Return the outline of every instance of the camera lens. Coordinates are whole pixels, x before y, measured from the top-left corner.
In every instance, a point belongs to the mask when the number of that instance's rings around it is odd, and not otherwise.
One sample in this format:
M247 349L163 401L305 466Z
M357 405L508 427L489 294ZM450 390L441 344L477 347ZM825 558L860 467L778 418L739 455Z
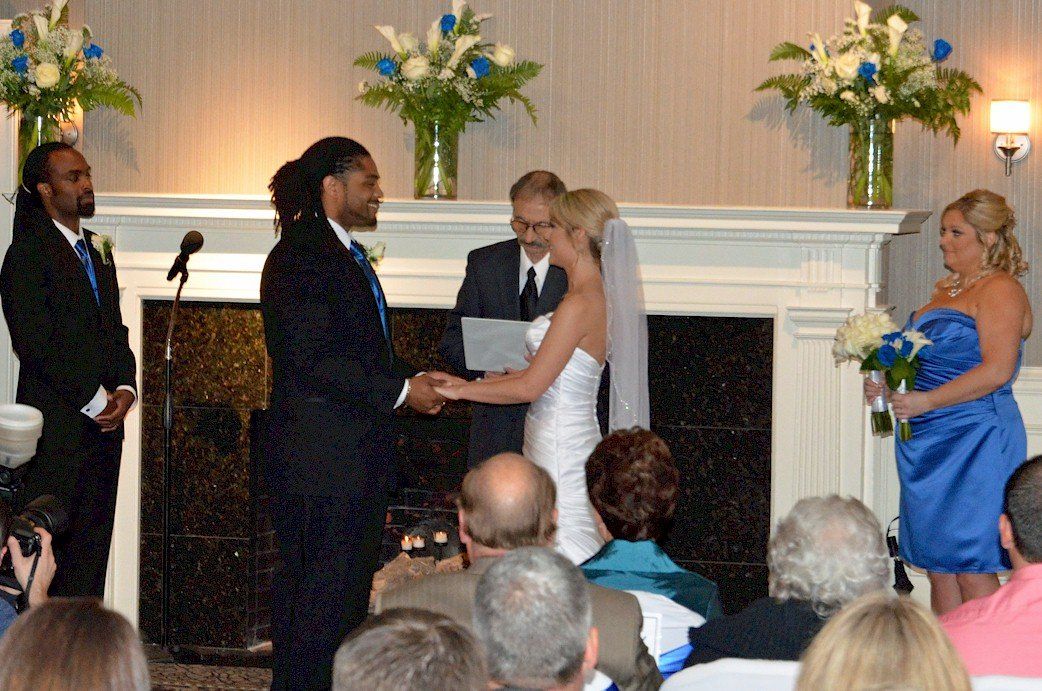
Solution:
M44 529L54 537L64 534L68 527L68 515L57 499L51 495L42 495L27 504L21 514L36 525Z

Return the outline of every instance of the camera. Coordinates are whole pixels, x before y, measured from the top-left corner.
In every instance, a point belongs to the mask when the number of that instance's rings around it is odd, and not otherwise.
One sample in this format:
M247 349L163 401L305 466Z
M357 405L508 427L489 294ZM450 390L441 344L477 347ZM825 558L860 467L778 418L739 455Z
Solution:
M0 500L0 522L3 534L15 537L19 544L21 555L26 558L42 553L42 537L33 529L40 526L54 537L58 537L68 529L68 514L57 499L51 495L42 495L27 504L21 514L13 515L8 504ZM0 566L0 585L17 590L22 589L15 577L9 555Z

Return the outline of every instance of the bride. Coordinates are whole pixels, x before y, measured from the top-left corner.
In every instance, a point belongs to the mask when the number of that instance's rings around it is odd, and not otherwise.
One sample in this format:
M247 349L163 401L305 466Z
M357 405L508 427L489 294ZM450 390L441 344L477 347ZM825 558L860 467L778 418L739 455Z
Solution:
M649 425L647 374L647 329L635 245L629 229L611 198L595 189L580 189L558 196L550 205L551 226L540 234L550 249L550 262L566 271L569 288L555 313L534 320L525 337L531 365L525 369L476 381L434 387L447 398L495 404L532 403L526 416L523 455L547 470L557 485L557 549L577 565L599 551L604 542L587 492L585 462L601 437L596 414L597 393L605 362L609 362L611 386L609 422L610 430Z

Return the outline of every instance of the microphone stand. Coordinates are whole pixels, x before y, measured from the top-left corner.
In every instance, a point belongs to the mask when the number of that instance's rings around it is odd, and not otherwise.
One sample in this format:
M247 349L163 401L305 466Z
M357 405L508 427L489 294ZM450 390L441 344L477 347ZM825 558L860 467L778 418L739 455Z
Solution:
M180 301L182 290L188 278L187 266L181 266L180 279L171 310L166 338L165 357L165 393L163 414L164 434L164 452L162 472L162 555L161 559L162 579L161 612L161 647L167 651L170 638L170 532L170 471L172 455L173 403L172 378L173 364L172 338Z

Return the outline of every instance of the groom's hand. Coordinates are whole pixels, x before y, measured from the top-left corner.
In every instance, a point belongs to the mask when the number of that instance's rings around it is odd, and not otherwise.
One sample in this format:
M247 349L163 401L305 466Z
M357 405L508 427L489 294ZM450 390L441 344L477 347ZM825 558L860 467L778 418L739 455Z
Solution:
M440 412L445 399L433 389L432 384L438 383L427 374L420 374L409 379L409 390L405 402L408 406L419 412L427 414L434 414Z

